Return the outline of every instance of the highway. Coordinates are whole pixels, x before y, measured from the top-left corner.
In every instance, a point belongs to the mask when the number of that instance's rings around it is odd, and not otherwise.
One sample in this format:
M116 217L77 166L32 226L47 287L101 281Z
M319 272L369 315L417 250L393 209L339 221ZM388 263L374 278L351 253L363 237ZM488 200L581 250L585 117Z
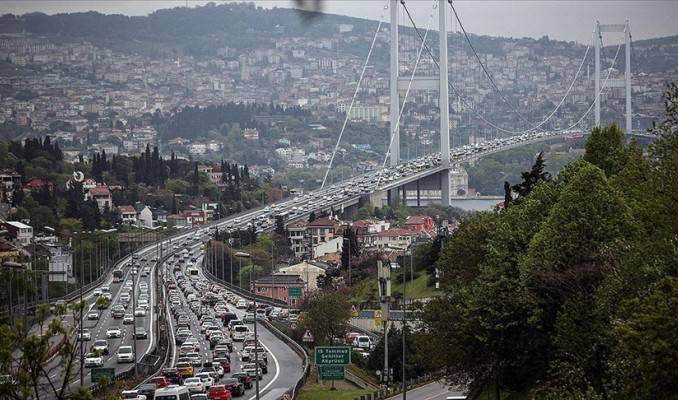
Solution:
M303 374L302 360L288 345L274 335L262 325L258 325L258 337L268 356L268 371L262 377L260 381L260 395L276 389L282 389L287 390L294 386ZM195 311L191 311L185 292L179 291L181 302L177 309L189 315L190 321L190 329L192 336L198 339L200 351L199 352L203 362L212 360L213 356L206 335L200 331L200 322ZM191 292L196 291L204 296L207 293L226 292L226 288L208 281L202 273L201 267L203 255L202 249L197 249L194 245L191 249L197 257L194 267L198 267L199 275L189 279L192 287ZM223 376L228 377L235 372L240 372L244 363L241 359L243 347L241 342L234 342L231 357L231 371ZM187 279L187 266L182 267L181 272L172 273L176 261L170 261L163 267L174 284L178 285L178 277L183 280ZM245 311L237 308L232 304L227 304L227 310L237 315L241 321L245 315ZM170 359L170 363L173 367L180 357L176 345ZM208 305L203 305L202 314L214 314L214 308ZM176 328L176 319L170 318L172 336ZM253 388L246 392L246 398L255 399ZM200 281L207 287L200 291L198 286ZM252 324L245 324L250 328L250 332L254 332ZM227 328L223 328L224 333L228 332Z
M438 381L435 381L414 389L408 390L407 394L407 398L411 400L445 400L449 397L452 397L456 399L462 399L464 395L462 391L450 389L448 386ZM402 394L401 394L388 398L388 400L395 400L402 399Z
M109 348L108 354L103 356L104 360L103 368L114 368L116 375L132 368L134 364L117 364L116 353L121 345L133 345L134 324L123 324L123 319L116 319L112 317L112 307L121 303L120 296L125 282L134 283L134 291L136 299L141 292L140 287L144 283L148 284L150 299L149 304L154 304L155 298L154 284L155 278L155 264L149 261L140 263L148 266L148 275L141 278L141 267L133 280L132 268L124 266L132 261L132 255L128 255L117 265L124 270L123 279L118 283L114 283L112 275L104 284L95 289L108 287L112 298L111 304L107 309L97 310L95 302L98 297L93 289L82 297L86 304L86 310L83 320L83 330L89 330L92 339L83 341L83 351L85 355L90 352L90 348L97 339L107 340ZM148 334L147 339L137 339L138 352L137 357L138 361L153 348L155 331L155 313L153 307L149 307L145 316L135 318L136 325L145 329ZM64 377L63 360L57 355L46 367L49 378L53 381L62 382ZM76 344L77 354L73 371L69 379L69 386L73 389L80 385L80 342ZM139 253L135 253L139 259L156 259L155 245L153 247L144 249ZM84 386L88 387L92 385L90 368L84 367L83 372ZM107 329L119 327L121 332L121 338L107 338ZM43 379L43 396L49 398L53 393L47 379ZM79 319L71 316L63 320L71 326L79 326ZM124 314L134 314L133 305L131 300ZM99 319L90 319L86 316L91 312L98 312ZM74 336L73 341L78 341Z

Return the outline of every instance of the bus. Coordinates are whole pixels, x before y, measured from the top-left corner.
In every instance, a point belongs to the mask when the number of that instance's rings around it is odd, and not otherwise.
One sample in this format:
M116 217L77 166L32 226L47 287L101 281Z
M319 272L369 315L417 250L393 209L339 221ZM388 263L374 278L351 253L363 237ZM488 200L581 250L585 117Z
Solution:
M189 278L196 277L198 276L199 270L196 268L188 268L187 271Z
M123 277L123 272L121 269L117 269L113 271L113 283L119 283L122 281Z

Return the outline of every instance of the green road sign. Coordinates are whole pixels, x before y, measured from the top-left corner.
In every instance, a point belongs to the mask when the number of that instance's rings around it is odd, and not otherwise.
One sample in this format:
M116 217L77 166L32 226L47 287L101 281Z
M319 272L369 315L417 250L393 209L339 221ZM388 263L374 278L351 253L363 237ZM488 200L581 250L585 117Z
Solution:
M329 365L340 366L351 364L351 346L319 346L315 348L315 363L320 366L325 366Z
M91 371L91 379L92 383L97 383L102 376L108 376L112 381L115 377L115 369L113 368L92 368Z
M292 287L288 288L288 296L291 298L300 298L302 293L302 288L300 287Z
M319 373L320 379L325 380L343 380L345 377L345 366L319 366Z

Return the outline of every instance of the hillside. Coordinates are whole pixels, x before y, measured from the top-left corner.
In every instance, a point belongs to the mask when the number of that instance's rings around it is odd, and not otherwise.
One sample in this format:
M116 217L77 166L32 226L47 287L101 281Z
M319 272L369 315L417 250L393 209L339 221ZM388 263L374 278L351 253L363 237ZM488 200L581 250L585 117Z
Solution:
M94 12L47 15L39 12L21 15L6 14L0 17L0 33L27 33L48 37L53 40L74 41L88 41L99 47L128 52L139 53L154 57L180 55L189 55L197 57L212 56L222 47L241 49L256 47L272 47L276 37L300 37L327 38L337 34L339 24L350 24L354 26L351 35L366 36L373 34L376 25L375 21L332 14L322 14L285 8L264 9L249 3L233 3L216 5L211 3L207 5L188 8L182 7L159 10L147 16L106 15ZM582 43L550 40L546 35L539 39L494 37L482 35L472 35L474 44L479 53L501 55L513 45L525 45L533 49L536 56L558 55L577 58L581 56ZM634 71L647 73L674 70L678 60L678 35L635 42L633 47ZM461 36L450 39L450 48L470 52ZM377 46L374 56L375 60L388 61L384 54L388 46ZM606 43L604 54L613 55L617 47ZM414 34L413 28L402 26L402 33ZM437 40L437 32L433 32L429 35L434 47ZM623 69L623 57L617 65ZM362 45L352 51L360 52Z

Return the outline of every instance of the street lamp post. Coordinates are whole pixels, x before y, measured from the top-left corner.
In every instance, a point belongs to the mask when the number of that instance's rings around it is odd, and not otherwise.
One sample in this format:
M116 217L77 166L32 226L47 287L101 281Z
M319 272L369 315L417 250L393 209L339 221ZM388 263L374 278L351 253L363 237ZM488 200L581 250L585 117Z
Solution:
M255 350L254 348L255 358L255 396L256 400L260 400L259 387L259 370L260 368L258 354L258 345L257 322L257 295L256 290L253 286L254 319L254 342ZM240 259L245 258L249 258L250 262L250 284L252 284L252 280L253 262L251 255L248 253L242 252L238 252L234 255Z
M13 326L14 322L14 317L13 308L14 306L12 298L13 296L12 283L14 275L13 272L15 270L23 270L23 265L16 262L7 261L3 263L4 267L8 268L10 273L9 284L9 292L10 320Z

